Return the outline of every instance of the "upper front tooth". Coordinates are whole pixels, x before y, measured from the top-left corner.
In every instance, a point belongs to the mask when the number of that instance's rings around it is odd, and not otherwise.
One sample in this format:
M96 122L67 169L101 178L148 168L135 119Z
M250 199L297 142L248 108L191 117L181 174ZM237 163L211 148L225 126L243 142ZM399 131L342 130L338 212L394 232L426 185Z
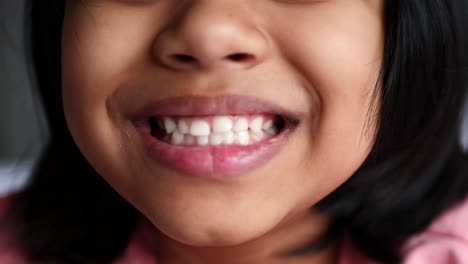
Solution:
M251 130L256 133L260 132L262 129L263 121L263 117L255 117L251 122L249 127L250 129Z
M190 134L192 134L194 136L209 136L210 134L210 125L208 122L201 120L194 120L191 125L190 128Z
M244 131L248 130L248 122L247 118L241 117L239 117L235 122L233 129L235 133L236 132Z
M213 120L212 126L213 132L218 132L216 133L225 132L231 131L233 127L233 123L231 119L229 117L221 116L217 116L219 117L214 117Z
M170 134L175 131L176 127L176 125L175 121L171 118L164 118L164 127L168 135L169 134Z
M172 144L176 145L180 145L184 143L184 134L181 133L177 131L173 131L175 132L173 133L171 138L172 142Z
M270 129L273 125L273 120L270 119L268 120L262 125L262 129L266 131L266 130Z
M178 123L177 128L179 131L180 132L184 134L188 134L189 132L189 126L186 120L182 119L179 119Z

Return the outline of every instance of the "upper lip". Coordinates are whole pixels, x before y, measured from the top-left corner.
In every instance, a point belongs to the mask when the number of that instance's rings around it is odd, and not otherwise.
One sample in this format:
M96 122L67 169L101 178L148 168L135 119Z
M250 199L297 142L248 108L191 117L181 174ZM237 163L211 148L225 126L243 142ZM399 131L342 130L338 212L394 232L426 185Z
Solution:
M225 115L239 115L262 114L269 114L278 115L290 121L298 122L301 118L299 114L284 108L276 104L256 97L228 94L229 95L207 96L196 95L171 97L163 100L153 101L147 103L133 115L132 119L135 121L146 119L153 116L202 116Z

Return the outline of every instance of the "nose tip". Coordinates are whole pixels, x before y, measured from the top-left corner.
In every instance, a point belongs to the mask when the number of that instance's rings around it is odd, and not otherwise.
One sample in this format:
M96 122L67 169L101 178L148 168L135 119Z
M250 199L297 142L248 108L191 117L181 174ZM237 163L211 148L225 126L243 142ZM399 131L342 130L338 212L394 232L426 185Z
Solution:
M174 21L161 32L159 34L154 41L153 50L154 55L157 61L167 67L177 70L214 69L246 69L256 66L264 60L268 52L268 43L266 38L256 26L252 23L248 23L247 18L230 13L230 15L221 15L219 5L217 9L200 7L186 10L183 16L178 16L178 20Z

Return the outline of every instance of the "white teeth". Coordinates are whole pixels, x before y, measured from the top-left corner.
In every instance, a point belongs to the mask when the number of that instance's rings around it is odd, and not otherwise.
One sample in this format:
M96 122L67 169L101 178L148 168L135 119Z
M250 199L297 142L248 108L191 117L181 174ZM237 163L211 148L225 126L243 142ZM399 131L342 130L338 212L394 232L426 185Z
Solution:
M181 118L178 122L178 124L177 128L181 133L188 134L189 132L189 126L186 120L182 119Z
M275 135L279 133L278 128L277 128L274 126L270 127L269 129L265 130L265 132L271 135Z
M170 134L176 130L176 125L175 121L171 118L164 118L164 127L166 131L167 134Z
M250 142L250 137L248 132L246 131L243 131L236 133L236 138L239 144L244 145L248 145Z
M209 137L207 136L200 136L196 137L197 139L197 143L201 146L205 146L209 144Z
M223 135L221 134L215 133L210 135L210 144L213 145L221 145L223 142Z
M262 126L262 129L265 131L269 129L273 126L273 120L269 119L271 120L267 120Z
M194 120L191 125L190 128L190 134L194 136L209 136L210 134L210 125L208 122L201 120Z
M186 118L176 118L166 117L158 119L158 123L166 132L166 140L175 145L184 145L188 146L195 145L203 146L210 145L215 146L236 144L243 145L247 145L262 141L279 133L279 128L274 123L273 118L266 118L262 115L255 115L251 116L239 116L235 117L227 116L215 116L211 118L194 118L190 117Z
M184 144L187 145L194 145L196 141L196 138L193 136L189 134L185 134Z
M235 123L233 128L234 132L247 131L249 127L247 118L241 117L239 117L235 122Z
M266 136L264 132L262 131L261 131L257 133L251 132L250 133L250 138L256 141L257 142L258 142L262 141L265 137Z
M249 126L250 130L256 133L259 133L262 129L263 121L263 117L255 117L251 122Z
M176 131L173 132L171 139L172 144L177 145L182 145L180 144L184 143L184 134L181 133L176 130Z
M222 143L225 144L233 144L235 140L235 136L234 132L230 131L229 132L223 133L222 136L223 140Z
M226 132L231 131L233 127L233 123L231 119L228 117L222 116L218 116L220 117L214 117L213 120L212 126L213 132L219 133L222 132Z

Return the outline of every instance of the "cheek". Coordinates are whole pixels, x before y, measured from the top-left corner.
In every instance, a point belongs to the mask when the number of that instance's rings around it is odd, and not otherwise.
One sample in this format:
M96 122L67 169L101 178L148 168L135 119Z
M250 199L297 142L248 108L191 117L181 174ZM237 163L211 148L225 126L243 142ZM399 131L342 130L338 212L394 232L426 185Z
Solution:
M117 175L126 165L121 158L125 149L121 139L127 137L118 122L119 120L108 104L108 100L116 91L122 81L129 73L128 69L137 61L139 45L144 45L144 39L133 37L135 39L140 39L141 43L133 42L131 46L126 39L132 38L134 31L124 30L123 25L109 24L113 19L93 13L89 13L84 7L78 6L72 11L68 11L64 20L62 39L62 79L63 103L67 124L74 139L83 154L93 166L97 170L104 176L109 175ZM118 34L112 34L112 29L119 25L122 30Z
M303 160L304 168L322 173L316 176L322 179L304 179L312 184L319 182L325 185L324 190L331 190L351 176L359 167L367 156L373 144L373 136L377 120L373 119L369 114L373 107L379 104L379 95L375 94L376 102L372 101L382 59L384 37L380 18L371 14L356 4L356 8L351 10L355 17L344 16L342 11L331 10L320 10L312 20L310 13L305 16L297 15L297 25L302 25L288 31L284 28L277 28L277 39L283 39L281 48L288 57L294 70L301 72L306 79L308 93L311 98L319 104L319 113L316 120L311 120L307 125L303 135L309 139L303 148L305 154ZM310 23L298 23L308 19ZM286 36L278 32L289 32Z

